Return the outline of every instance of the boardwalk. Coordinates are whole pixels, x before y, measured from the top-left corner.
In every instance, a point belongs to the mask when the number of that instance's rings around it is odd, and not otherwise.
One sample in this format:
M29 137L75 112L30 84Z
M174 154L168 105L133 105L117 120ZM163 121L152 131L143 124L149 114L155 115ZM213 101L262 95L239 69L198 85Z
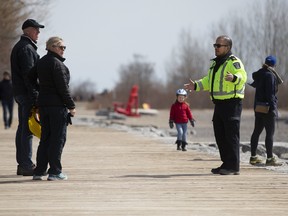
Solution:
M16 176L16 169L14 139L15 127L9 130L0 129L0 215L6 216L55 215L69 216L96 215L158 215L205 216L272 215L279 216L288 215L288 176L274 172L246 165L241 165L241 174L237 176L229 176L211 175L210 168L220 165L219 158L189 149L187 152L177 152L174 145L165 144L159 139L145 137L117 130L72 125L69 129L68 141L63 154L63 170L69 177L68 181L51 182L46 180L40 181L32 181L30 177ZM35 151L37 144L35 141L34 147Z

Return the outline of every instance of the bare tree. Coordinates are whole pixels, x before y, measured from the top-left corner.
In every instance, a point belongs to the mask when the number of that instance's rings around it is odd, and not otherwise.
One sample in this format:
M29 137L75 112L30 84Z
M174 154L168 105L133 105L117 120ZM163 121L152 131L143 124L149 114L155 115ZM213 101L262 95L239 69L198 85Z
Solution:
M155 77L154 63L149 62L141 55L134 55L134 60L126 65L122 65L119 70L119 81L116 85L114 90L115 94L115 98L119 101L126 101L129 94L130 90L135 83L139 86L139 103L141 104L145 102L150 99L151 94L153 94L154 83L157 82L156 75Z
M253 49L249 44L251 43L251 40L247 34L248 34L246 29L250 24L250 20L249 19L245 19L246 15L244 14L237 14L239 13L233 11L233 16L227 15L230 18L224 17L216 26L215 24L216 27L211 29L211 38L214 42L218 36L221 35L227 35L231 38L233 42L232 49L233 54L234 54L238 57L245 63L247 63L251 58L249 55Z
M278 65L277 69L280 74L282 74L284 79L286 80L284 74L287 73L288 63L287 64L288 51L287 53L288 45L287 41L288 35L288 28L284 27L288 20L288 16L287 12L288 8L288 3L284 0L272 1L274 0L267 0L265 4L255 4L253 9L256 13L255 14L251 13L251 22L249 27L250 37L252 40L249 45L257 52L254 52L255 57L258 58L258 62L262 63L265 56L272 54L278 57Z
M196 80L201 78L208 73L207 72L209 65L209 57L208 52L203 45L199 45L200 41L193 39L190 32L183 30L180 36L180 41L178 49L172 53L170 62L166 64L167 77L167 94L168 92L167 98L175 99L175 93L178 88L183 88L183 84L188 82L190 78ZM197 103L194 103L193 107L210 107L211 101L209 100L209 96L201 97L207 93L198 93L196 94L191 94L190 99L194 102L195 99Z
M250 3L252 4L247 10L245 14L238 15L236 14L228 19L225 17L212 31L212 35L226 33L233 38L233 48L235 52L243 61L247 70L251 76L251 71L261 66L266 56L271 54L277 56L279 63L277 69L279 73L283 75L286 73L288 65L287 59L288 55L288 45L287 41L288 35L288 29L284 27L288 20L288 2L284 0L280 0L276 1L270 0L261 1L257 0Z
M92 82L88 80L84 81L79 81L76 83L72 83L71 86L72 94L75 99L79 101L84 101L93 100L95 96L96 92L95 88L95 84Z
M167 64L168 82L173 83L177 82L178 79L180 84L176 83L176 85L183 84L183 81L187 81L191 76L193 79L200 78L206 72L207 64L207 56L209 56L207 53L199 43L201 42L196 39L193 39L191 33L187 31L183 30L180 35L179 46L177 50L174 50L171 56L171 62ZM177 78L177 80L174 79Z
M15 42L19 39L19 35L21 34L21 26L24 20L25 20L32 15L34 19L39 19L40 21L44 19L48 14L49 10L49 6L51 5L51 0L2 0L0 6L0 30L1 28L0 35L0 69L1 71L10 69L10 60L9 62L11 50Z
M233 39L233 51L237 56L241 58L245 66L248 76L248 82L251 81L251 74L262 65L266 56L271 55L277 56L278 62L277 70L286 84L288 81L286 77L288 66L287 57L288 59L288 45L287 41L288 35L288 30L285 26L288 21L288 2L284 0L279 0L275 1L271 0L258 0L250 3L251 5L247 7L246 13L238 14L233 11L233 15L229 14L220 21L211 32L212 37L221 34L227 34ZM244 103L245 107L252 107L253 105L254 90L247 85ZM281 102L282 94L278 94ZM286 97L282 99L286 101ZM280 107L283 103L279 103ZM283 90L281 85L281 90Z

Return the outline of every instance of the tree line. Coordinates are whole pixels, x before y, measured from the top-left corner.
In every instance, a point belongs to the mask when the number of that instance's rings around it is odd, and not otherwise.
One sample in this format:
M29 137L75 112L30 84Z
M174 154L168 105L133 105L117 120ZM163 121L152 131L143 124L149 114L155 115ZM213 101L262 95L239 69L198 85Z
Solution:
M278 96L279 100L279 107L283 108L287 108L286 98L287 86L286 72L288 67L287 56L288 45L287 41L288 35L288 30L285 25L288 21L288 4L286 0L256 0L247 5L247 10L245 14L240 14L232 10L219 21L210 28L208 39L204 39L195 32L191 32L185 29L180 32L178 45L171 51L171 55L165 66L166 75L167 77L165 82L156 76L155 63L148 61L146 57L140 54L133 54L130 62L119 66L119 78L112 90L105 90L102 92L95 92L94 84L89 81L85 81L80 83L73 83L72 88L73 94L76 99L94 101L95 107L113 107L113 101L119 101L126 102L131 88L136 83L139 87L139 104L147 103L156 108L168 108L175 99L175 93L178 88L182 88L184 83L188 82L190 78L194 79L199 79L206 75L209 67L209 59L214 52L212 45L218 35L228 34L233 40L232 52L242 60L251 82L251 74L261 67L266 56L271 54L277 56L278 61L276 69L278 73L282 76L284 83L279 88ZM33 14L34 18L41 22L46 19L50 8L52 4L52 0L3 0L0 6L0 50L0 71L10 70L10 55L12 47L19 38L22 22ZM189 94L188 101L193 108L210 108L213 106L210 100L207 92L199 92ZM244 102L244 107L248 108L252 108L254 99L254 91L251 87L247 86Z
M10 71L10 54L12 49L14 45L19 39L19 35L21 35L21 26L24 21L29 18L33 13L33 17L41 22L42 20L46 19L49 13L49 9L51 5L51 0L1 0L0 9L0 51L1 49L0 56L0 71L2 72L6 70Z
M148 61L142 55L134 55L134 59L129 63L120 67L119 72L119 79L113 91L114 98L126 101L132 84L138 84L140 93L140 104L145 102L150 104L156 108L168 108L175 99L175 91L189 81L189 78L195 79L199 79L206 75L209 67L209 58L214 52L212 45L215 41L216 37L224 34L228 35L232 38L233 42L232 52L242 60L244 64L249 78L247 83L252 82L251 74L260 68L264 62L266 56L271 55L277 56L277 65L276 70L281 76L284 82L279 88L278 96L280 108L287 108L287 81L286 77L288 66L288 45L287 41L288 35L288 29L284 26L288 21L288 3L284 0L272 1L274 0L258 1L252 1L245 14L238 14L234 10L211 28L210 37L210 41L206 43L196 33L192 33L186 30L182 31L179 37L179 44L171 54L171 58L166 66L167 81L164 84L156 75L153 63ZM193 108L210 108L213 106L210 100L207 92L198 92L189 94L188 101ZM252 108L254 100L254 89L247 84L244 102L244 108Z

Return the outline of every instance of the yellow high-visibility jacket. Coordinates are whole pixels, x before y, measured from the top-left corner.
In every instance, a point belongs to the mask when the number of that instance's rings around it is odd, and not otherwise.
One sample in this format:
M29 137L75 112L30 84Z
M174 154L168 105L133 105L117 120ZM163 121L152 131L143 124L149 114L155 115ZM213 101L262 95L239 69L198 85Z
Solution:
M243 64L240 59L234 56L235 55L230 55L228 59L221 65L215 74L213 80L213 70L216 64L215 60L212 60L208 73L208 75L199 80L195 81L196 85L196 91L210 91L210 99L223 100L227 99L238 98L243 99L244 97L245 84L247 80L247 75ZM234 75L234 82L224 80L226 75L228 71L229 72Z

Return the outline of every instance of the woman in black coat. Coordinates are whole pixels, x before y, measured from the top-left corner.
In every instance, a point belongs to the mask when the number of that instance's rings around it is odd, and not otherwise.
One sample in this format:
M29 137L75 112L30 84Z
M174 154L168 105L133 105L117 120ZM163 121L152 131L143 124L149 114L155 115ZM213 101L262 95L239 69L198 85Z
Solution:
M58 37L51 37L46 43L47 54L39 60L36 67L29 74L29 79L36 90L37 80L38 80L39 95L34 99L36 99L35 103L39 110L41 126L41 137L37 152L37 156L36 160L37 162L33 178L35 180L42 180L43 175L45 175L49 163L48 175L49 173L48 180L66 180L67 176L62 172L61 157L66 140L67 124L67 120L70 116L74 116L76 112L75 105L70 93L69 88L70 75L69 70L63 63L65 59L63 56L66 48L62 39Z
M263 162L262 160L256 156L257 147L258 145L259 137L265 127L266 133L265 144L267 157L266 162L266 166L277 166L282 164L277 163L276 159L273 155L273 140L275 129L275 124L277 116L278 116L277 103L278 102L276 94L278 90L278 83L274 68L276 64L276 56L268 56L265 60L265 64L263 64L262 68L252 74L254 82L250 85L255 88L256 88L254 105L255 113L255 124L253 133L251 137L251 151L250 164L255 165ZM257 109L260 107L261 109Z

